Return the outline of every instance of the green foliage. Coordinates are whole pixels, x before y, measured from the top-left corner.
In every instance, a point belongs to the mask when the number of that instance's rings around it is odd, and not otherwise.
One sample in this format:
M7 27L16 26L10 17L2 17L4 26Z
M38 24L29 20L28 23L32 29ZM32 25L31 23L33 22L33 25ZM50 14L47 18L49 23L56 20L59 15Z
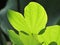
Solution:
M24 11L24 16L27 23L31 30L30 29L31 33L35 34L39 34L37 33L44 28L45 28L45 26L47 22L47 16L46 12L43 7L39 4L34 2L29 3L25 8Z
M50 27L46 27L46 31L44 32L44 34L40 35L37 34L43 29L45 28L47 22L47 15L45 9L39 4L35 2L31 2L25 7L25 9L24 9L24 16L21 13L18 13L18 12L11 10L8 11L8 19L10 23L20 33L17 35L13 30L8 31L9 32L9 36L14 45L23 45L24 44L24 45L41 45L42 44L42 45L48 45L48 44L50 45L54 43L55 44L55 42L59 45L60 40L58 42L56 37L58 37L59 34L59 30L60 30L59 28L60 28L60 26L50 26ZM24 33L26 33L25 35ZM26 34L28 34L27 36ZM51 36L49 37L49 35ZM52 38L50 39L50 37ZM50 42L51 44L49 44ZM25 32L23 33L23 32ZM55 33L57 33L55 34ZM24 43L22 44L22 43ZM56 35L56 36L55 36ZM54 36L55 36L55 37ZM54 37L54 38L53 37ZM59 38L58 38L59 39ZM52 43L51 42L52 42Z
M38 34L38 32L44 28L45 28L45 26L47 22L47 16L46 12L43 7L39 4L34 2L30 2L32 3L28 3L30 4L26 6L24 12L24 18L23 15L20 15L22 14L11 10L8 12L8 18L10 22L13 26L15 28L20 31L21 30L22 32L22 30L28 33ZM38 12L38 10L39 10L39 11ZM27 26L27 27L26 28L26 26ZM29 30L28 31L28 29L29 29Z
M14 31L10 30L9 32L11 41L12 41L14 45L23 45L22 41L20 40L19 35L17 35Z
M48 26L48 27L46 27L46 30L45 33L37 37L38 37L40 42L44 42L44 45L47 45L50 44L51 42L54 42L57 43L57 45L60 45L60 26L56 25L55 26ZM51 44L52 45L52 44Z
M60 4L60 0L0 0L0 3L1 5L0 5L0 28L1 28L0 30L1 30L1 35L0 35L0 38L2 41L0 41L0 45L2 45L1 42L3 43L3 45L5 45L5 44L7 41L6 40L9 40L7 36L9 34L7 32L8 29L12 29L12 27L9 24L8 20L7 20L6 14L7 14L7 11L9 9L17 10L18 12L21 12L23 15L24 11L23 11L25 6L31 1L34 1L39 3L42 4L44 8L45 8L48 14L49 19L48 19L48 24L47 25L55 25L56 24L60 25L60 11L59 11L60 10L60 5L59 4ZM44 32L45 31L45 29L43 31L42 30L39 33L41 35L41 34L44 34L42 32ZM28 33L25 33L25 34L28 34ZM15 2L13 3L13 2ZM5 40L5 39L7 39ZM2 6L3 6L3 7ZM2 35L2 36L1 35ZM2 39L3 38L3 39Z

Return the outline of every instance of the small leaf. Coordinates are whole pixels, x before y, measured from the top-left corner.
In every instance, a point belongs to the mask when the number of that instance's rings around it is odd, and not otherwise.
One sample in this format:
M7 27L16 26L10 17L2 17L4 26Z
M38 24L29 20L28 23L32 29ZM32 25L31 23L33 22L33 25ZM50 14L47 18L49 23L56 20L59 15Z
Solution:
M12 10L9 10L8 15L9 22L10 22L12 26L18 30L21 30L24 25L23 26L24 22L24 19L22 15L22 14L19 13Z
M39 4L35 2L31 2L25 7L24 12L25 19L28 24L28 26L32 29L30 31L35 34L38 34L40 30L43 30L41 29L45 28L47 21L47 15L45 9L43 8L44 7Z
M12 30L7 31L9 32L9 36L14 45L23 45L22 41L20 39L19 35L18 35Z
M8 19L11 24L14 28L20 32L21 31L28 32L26 33L31 32L27 29L30 29L28 27L22 14L12 10L9 10L8 15Z
M54 26L48 26L46 29L45 33L42 35L38 36L39 38L40 42L44 42L44 45L46 45L51 44L49 45L55 44L60 45L60 26L56 25ZM42 40L40 40L40 39L41 39Z

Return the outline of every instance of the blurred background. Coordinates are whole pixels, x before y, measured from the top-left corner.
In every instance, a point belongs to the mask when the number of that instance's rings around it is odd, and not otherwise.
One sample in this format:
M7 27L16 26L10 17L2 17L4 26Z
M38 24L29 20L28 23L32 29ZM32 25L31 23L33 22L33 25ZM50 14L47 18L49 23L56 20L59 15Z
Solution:
M32 1L40 3L45 9L47 13L48 17L48 21L47 26L58 24L56 25L60 25L60 0L0 0L0 45L9 45L10 40L8 36L7 30L10 29L14 29L9 23L7 19L7 13L8 9L12 9L17 11L23 14L24 14L23 11L24 13L24 8L28 3Z

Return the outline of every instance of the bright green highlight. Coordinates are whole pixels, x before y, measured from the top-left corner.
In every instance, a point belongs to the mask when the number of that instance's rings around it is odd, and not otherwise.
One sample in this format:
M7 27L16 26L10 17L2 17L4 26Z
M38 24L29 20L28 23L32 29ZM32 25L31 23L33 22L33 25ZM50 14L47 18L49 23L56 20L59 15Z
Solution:
M56 45L60 45L60 26L56 25L54 26L48 26L46 29L45 33L41 35L38 36L39 39L37 39L41 42L45 42L44 43L43 45L47 45L52 42L56 42L58 44ZM40 39L41 39L41 40L40 41Z
M19 35L17 35L14 31L10 30L9 32L9 36L14 45L23 45L22 41L20 39Z
M36 37L38 36L34 35L26 35L20 32L20 38L22 41L24 45L39 45L40 43Z
M12 10L9 10L9 12L8 12L8 19L12 26L18 31L25 31L25 32L31 32L28 30L29 29L28 26L26 25L26 22L24 18L23 15L15 11ZM27 27L26 26L27 26Z
M39 4L35 2L32 2L30 3L25 7L24 12L25 19L28 25L31 29L30 31L35 34L39 34L37 33L44 28L45 28L47 21L47 15L45 9Z
M14 28L19 31L23 31L29 33L29 34L33 33L34 34L38 34L40 30L43 30L41 29L45 28L47 21L47 16L46 12L43 7L39 4L35 2L32 2L30 3L25 7L24 12L24 18L22 14L12 10L11 9L8 13L8 17L9 21Z
M24 12L24 17L21 13L11 10L8 11L8 15L7 16L10 23L19 33L20 34L17 34L12 30L7 31L9 32L9 36L11 40L13 43L13 45L57 45L55 44L60 45L59 41L60 43L60 34L59 36L60 30L60 26L57 25L51 26L46 27L45 32L43 34L39 35L37 34L43 29L44 29L47 23L47 15L45 9L39 4L35 2L31 2L25 7ZM27 34L29 35L26 35Z

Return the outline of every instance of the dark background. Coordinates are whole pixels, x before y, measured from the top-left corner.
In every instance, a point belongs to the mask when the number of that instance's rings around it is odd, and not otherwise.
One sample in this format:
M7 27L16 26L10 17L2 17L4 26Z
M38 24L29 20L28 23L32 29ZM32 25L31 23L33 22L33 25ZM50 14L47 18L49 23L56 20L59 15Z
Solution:
M60 25L60 0L0 0L0 45L6 45L6 42L9 41L10 41L8 37L7 29L8 30L9 29L13 29L13 28L9 23L7 19L7 15L6 17L8 9L12 9L17 11L23 14L24 14L23 11L24 13L24 8L28 3L32 1L40 3L45 9L48 15L48 21L47 26L58 24L56 25Z

